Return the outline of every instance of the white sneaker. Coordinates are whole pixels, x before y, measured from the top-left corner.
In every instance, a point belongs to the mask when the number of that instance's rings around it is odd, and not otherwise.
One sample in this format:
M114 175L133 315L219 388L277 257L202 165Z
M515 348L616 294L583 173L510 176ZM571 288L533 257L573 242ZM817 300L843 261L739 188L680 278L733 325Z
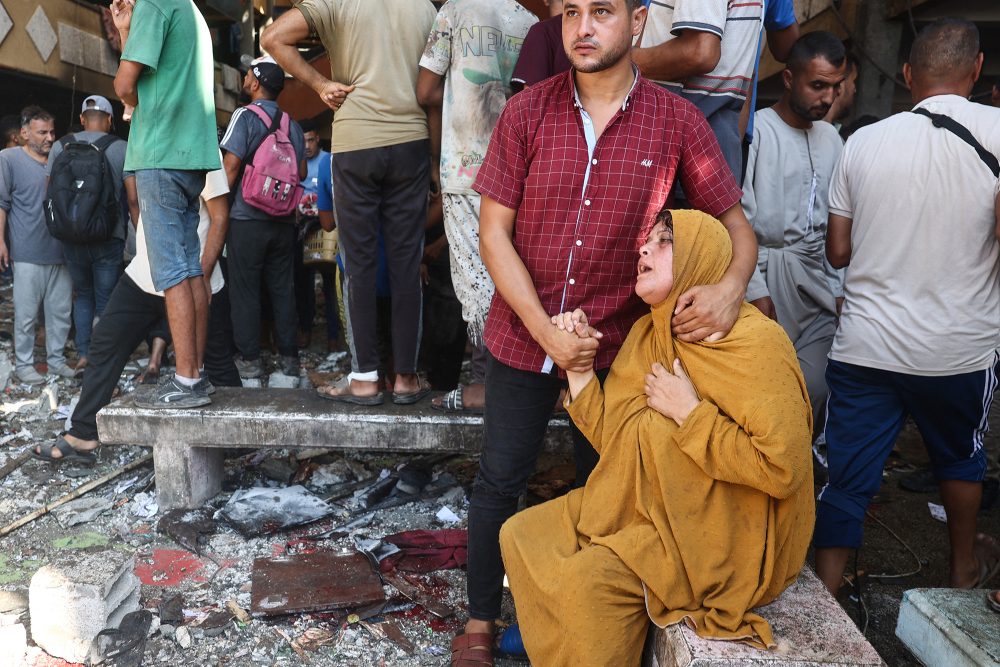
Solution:
M28 366L16 370L15 374L20 381L29 385L42 385L45 381L44 377L36 371L34 367Z
M76 370L70 368L66 365L62 365L58 366L49 366L49 374L55 375L64 378L75 378L77 374Z

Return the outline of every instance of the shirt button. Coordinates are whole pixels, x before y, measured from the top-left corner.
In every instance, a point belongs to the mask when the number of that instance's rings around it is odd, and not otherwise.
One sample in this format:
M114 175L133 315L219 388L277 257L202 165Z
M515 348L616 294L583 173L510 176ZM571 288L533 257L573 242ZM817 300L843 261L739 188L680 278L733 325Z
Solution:
M593 165L597 165L598 164L598 160L596 159L592 159L592 163Z
M582 240L577 240L576 243L577 246L582 246L583 244Z
M570 278L568 282L569 282L570 285L575 285L575 279Z
M586 206L590 206L591 205L591 201L588 199L584 202Z

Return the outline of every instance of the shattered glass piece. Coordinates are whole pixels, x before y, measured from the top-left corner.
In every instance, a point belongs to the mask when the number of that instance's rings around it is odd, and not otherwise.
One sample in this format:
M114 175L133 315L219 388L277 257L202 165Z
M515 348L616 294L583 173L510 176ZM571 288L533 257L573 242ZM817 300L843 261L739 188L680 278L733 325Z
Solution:
M281 488L254 488L235 491L227 504L216 514L216 518L221 518L246 537L251 537L309 523L325 517L334 512L333 508L321 499L300 485Z
M114 502L112 497L83 497L56 508L52 511L60 525L65 528L92 521L113 506Z

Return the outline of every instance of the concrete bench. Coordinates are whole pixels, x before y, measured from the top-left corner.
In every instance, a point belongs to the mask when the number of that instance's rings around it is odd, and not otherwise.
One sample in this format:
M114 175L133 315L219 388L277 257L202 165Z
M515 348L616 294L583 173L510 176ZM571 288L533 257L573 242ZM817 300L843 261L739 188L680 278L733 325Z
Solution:
M97 419L101 443L152 446L159 506L164 509L199 507L220 491L223 477L223 448L241 447L264 448L310 448L417 453L436 452L476 453L481 449L483 417L469 414L448 414L431 409L430 397L413 406L396 406L389 401L381 407L359 407L323 400L308 390L219 388L210 406L187 410L159 410L138 408L129 396L100 410ZM568 416L553 417L546 440L546 450L572 451Z
M845 612L824 587L807 565L802 571L796 583L790 586L775 602L755 610L771 624L777 647L769 651L752 648L742 643L701 639L684 623L655 629L643 667L879 667L885 664Z
M914 589L904 592L895 634L921 663L930 667L967 667L1000 665L1000 615L987 607L985 600L987 591L983 589L964 590L954 589Z

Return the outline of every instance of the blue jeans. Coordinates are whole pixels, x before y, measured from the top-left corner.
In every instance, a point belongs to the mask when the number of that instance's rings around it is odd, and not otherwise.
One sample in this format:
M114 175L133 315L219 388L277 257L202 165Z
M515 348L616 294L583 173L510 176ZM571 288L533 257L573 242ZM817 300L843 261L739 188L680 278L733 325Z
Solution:
M95 318L100 317L123 270L124 240L113 239L104 242L88 244L64 244L65 262L70 274L76 295L73 302L73 317L76 331L75 339L78 355L82 357L88 357L92 329Z
M200 194L205 184L205 171L158 169L144 169L135 172L136 185L152 280L156 291L164 291L190 278L203 275L200 258L201 253L200 240L197 232L199 224Z

